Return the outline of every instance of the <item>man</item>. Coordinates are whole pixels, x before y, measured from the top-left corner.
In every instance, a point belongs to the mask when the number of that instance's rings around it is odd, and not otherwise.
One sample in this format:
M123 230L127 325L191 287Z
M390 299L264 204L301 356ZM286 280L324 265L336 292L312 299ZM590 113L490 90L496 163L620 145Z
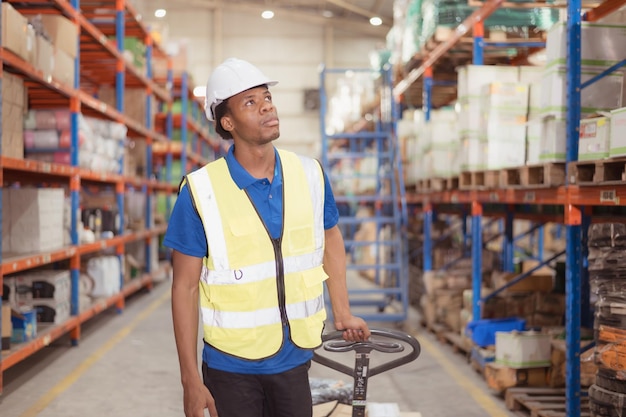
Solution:
M344 340L361 341L371 336L366 322L350 313L345 276L346 262L343 239L337 225L338 215L330 185L317 161L274 148L272 142L279 137L279 120L268 87L277 84L248 62L232 57L217 67L208 80L205 108L207 118L215 123L216 131L224 138L234 141L227 155L186 176L173 210L164 244L173 249L172 311L184 394L184 408L186 417L202 417L206 408L212 417L310 417L312 410L308 373L313 349L319 346L325 318L323 286L325 280L331 300L335 327L344 331ZM197 353L198 311L200 307L204 334L202 379L198 372Z

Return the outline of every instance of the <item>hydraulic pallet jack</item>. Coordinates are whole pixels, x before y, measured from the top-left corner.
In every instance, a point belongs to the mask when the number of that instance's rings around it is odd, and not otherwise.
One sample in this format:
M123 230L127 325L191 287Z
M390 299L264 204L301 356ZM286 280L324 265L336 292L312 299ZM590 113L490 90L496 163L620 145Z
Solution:
M314 351L313 361L353 377L354 381L352 404L352 417L365 417L368 378L408 363L414 360L419 356L421 349L419 342L409 334L395 330L373 328L371 329L372 339L362 342L347 342L343 340L341 331L336 331L323 335L323 348L330 352L344 352L355 351L355 364L353 369ZM402 353L405 349L405 345L397 342L383 340L390 339L397 340L409 345L412 350L405 355L372 368L369 368L370 354L373 350L385 353Z

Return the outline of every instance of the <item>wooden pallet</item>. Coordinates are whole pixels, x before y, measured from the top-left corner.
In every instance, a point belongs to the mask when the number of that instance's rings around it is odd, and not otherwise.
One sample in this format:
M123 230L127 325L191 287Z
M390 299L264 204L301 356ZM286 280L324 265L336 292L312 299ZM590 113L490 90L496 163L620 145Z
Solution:
M426 179L418 180L417 185L417 190L420 192L438 192L445 191L454 190L458 189L459 185L459 176L444 178L430 178Z
M514 387L506 390L505 397L505 403L507 408L519 416L542 417L566 417L566 406L565 389L561 388L521 387ZM589 415L589 407L588 398L584 397L581 400L581 416Z
M585 185L606 185L623 184L626 180L626 158L618 158L614 159L607 159L587 161L577 161L568 163L568 172L570 184Z
M528 165L510 168L506 168L500 171L500 181L499 186L502 188L543 188L559 186L565 184L565 163L543 163L545 164Z
M443 334L443 337L446 342L452 346L453 351L457 353L461 353L466 355L470 353L472 346L457 332L448 331Z
M485 179L485 171L476 171L472 172L462 172L459 178L459 189L464 190L468 190L482 189L486 188Z
M520 38L509 32L494 30L490 30L489 28L485 28L485 42L526 42L530 41L541 42L545 42L544 37L539 37L531 39ZM431 37L425 42L423 50L427 51L431 51L438 47L441 43L447 42L455 33L455 28L446 26L438 26ZM460 51L464 51L471 55L474 43L474 39L470 32L460 39L453 48L458 54ZM504 56L505 51L502 51L499 55Z

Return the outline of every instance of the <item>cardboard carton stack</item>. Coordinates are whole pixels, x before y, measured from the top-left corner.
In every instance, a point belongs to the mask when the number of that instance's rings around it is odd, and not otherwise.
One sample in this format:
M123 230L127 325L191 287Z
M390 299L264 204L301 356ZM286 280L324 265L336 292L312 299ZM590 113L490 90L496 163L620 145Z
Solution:
M503 83L517 83L519 78L517 67L486 66L469 65L458 68L458 105L460 109L458 123L459 132L462 143L461 171L476 171L485 169L484 145L481 133L483 126L484 115L481 97L483 93L483 88L494 80Z
M546 49L547 62L542 79L541 102L542 132L540 158L541 162L565 161L566 138L565 131L565 118L568 101L566 94L566 81L567 77L565 65L567 53L565 23L557 23L548 32ZM581 29L581 82L586 82L623 59L626 54L626 25L583 22ZM611 111L622 107L625 101L624 70L617 70L600 79L582 90L581 99L581 114L583 118L602 116ZM583 159L593 159L605 157L610 153L610 138L607 144L607 129L610 123L601 118L596 120L584 121L581 126L579 157Z
M26 89L22 78L3 70L2 85L2 155L7 157L23 159L24 155L23 122L25 113L27 106Z
M64 237L63 221L64 217L64 190L57 188L6 188L2 189L3 214L2 221L3 253L7 252L19 254L49 251L63 247Z
M35 311L37 323L44 323L61 324L69 318L71 313L71 306L70 302L71 288L70 274L68 270L36 270L5 278L9 291L9 304L13 310L21 312Z

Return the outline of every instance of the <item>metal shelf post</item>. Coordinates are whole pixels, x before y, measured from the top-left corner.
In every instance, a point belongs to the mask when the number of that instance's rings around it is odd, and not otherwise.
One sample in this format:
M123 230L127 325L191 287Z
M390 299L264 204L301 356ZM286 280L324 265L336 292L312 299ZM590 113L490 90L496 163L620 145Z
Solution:
M581 266L580 270L581 278L581 292L580 296L581 326L588 328L593 328L594 324L594 317L592 313L590 299L590 286L588 266L588 257L589 253L588 246L588 230L591 223L591 216L590 211L586 206L582 211L581 234Z
M2 99L3 83L3 63L0 59L0 103ZM0 225L3 218L3 212L2 189L4 186L2 182L0 182ZM0 394L2 394L3 383L2 360L2 356L0 352ZM3 43L2 34L2 12L0 7L0 45L4 44ZM2 289L3 279L3 273L0 268L0 294ZM0 323L3 323L2 316L2 299L0 296ZM2 155L2 130L0 127L0 155ZM2 243L0 238L0 265L2 262ZM0 104L0 120L2 120L2 107ZM2 172L2 164L0 161L0 172ZM0 351L2 350L0 347Z
M433 267L432 260L432 231L433 213L431 204L425 204L423 211L423 238L424 240L422 248L423 252L423 272L432 271Z
M171 144L173 133L173 123L172 104L171 102L167 104L166 123L166 135L171 146ZM171 150L169 148L166 157L166 182L170 185L172 182L172 172L173 158ZM173 76L172 63L170 58L168 58L167 73L167 85L172 91L173 81ZM171 200L168 195L166 202L166 217L168 221L172 208ZM168 255L171 251L167 251Z
M483 65L484 61L484 45L485 47L484 38L484 25L483 21L479 21L474 24L473 29L473 65Z
M545 228L543 224L541 224L537 229L537 258L539 259L543 259L545 251L544 245L545 237L544 239L545 232Z
M70 162L71 166L75 167L79 166L79 120L81 111L79 99L75 96L70 99ZM81 182L79 176L74 176L70 181L70 202L71 212L70 217L71 221L70 232L71 243L74 245L79 245L78 223ZM78 315L80 311L79 305L80 271L80 258L75 255L70 264L70 280L71 284L70 301L70 314L74 316ZM74 89L78 90L80 87L80 38L79 36L77 48L76 57L74 61ZM72 345L78 345L79 331L76 330L70 336ZM71 5L76 11L80 9L80 0L72 0ZM78 26L78 22L74 20L73 23Z
M151 187L146 186L146 213L145 218L147 231L152 228L153 218L152 205L153 207L153 192ZM146 137L146 174L150 180L153 176L153 145L151 137ZM152 113L152 92L148 86L146 93L146 100L145 123L147 129L152 131L154 115ZM152 253L153 237L148 237L145 241L145 245L146 273L152 273ZM147 34L145 39L146 47L146 65L151 69L152 53L152 39L150 34ZM151 70L149 70L149 77L151 80Z
M187 163L188 159L187 158L188 131L187 115L188 107L188 76L187 72L183 72L181 82L181 140L182 144L181 157L182 170L183 176L188 170Z
M580 417L580 336L581 314L581 224L569 218L566 227L566 372L566 414L571 417ZM567 4L567 51L566 64L567 78L566 85L567 95L566 134L566 162L576 161L578 157L578 134L581 111L580 89L581 79L581 0L569 0ZM580 208L571 206L565 209L577 213L580 220Z
M125 0L116 0L115 28L116 44L117 50L123 52L124 50L125 28ZM125 64L124 60L120 58L117 62L116 69L116 108L120 113L124 114L125 78ZM116 195L118 210L120 214L120 218L123 217L124 209L124 187L116 187ZM117 251L120 266L124 264L124 248L121 244ZM120 298L116 306L119 313L124 307L124 300ZM124 283L124 271L120 267L120 288L122 288Z
M514 220L514 214L512 209L509 205L506 211L506 215L504 223L503 255L503 270L506 272L514 272L514 255L515 243L513 226Z
M433 74L432 67L427 67L424 74L423 85L423 108L425 121L426 123L430 122L431 118L432 102L432 91L434 83L433 78Z
M480 304L482 284L482 242L483 238L482 233L482 224L483 212L481 203L475 201L471 204L472 226L472 287L473 293L472 314L473 320L479 320L481 317L481 304Z

